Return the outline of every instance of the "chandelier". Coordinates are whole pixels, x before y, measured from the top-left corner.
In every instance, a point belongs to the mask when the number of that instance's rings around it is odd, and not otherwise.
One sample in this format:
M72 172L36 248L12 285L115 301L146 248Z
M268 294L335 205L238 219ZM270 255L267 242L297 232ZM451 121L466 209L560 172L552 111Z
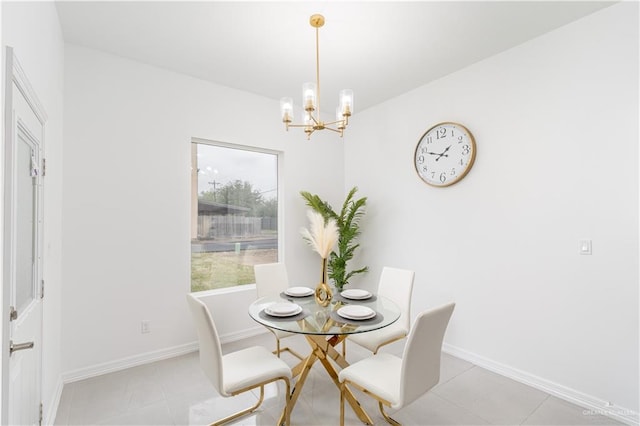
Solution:
M307 139L310 139L311 134L317 130L330 130L339 133L341 137L348 124L349 118L353 112L353 101L354 99L353 90L349 89L344 89L339 92L339 104L336 109L336 120L329 122L322 121L320 111L320 89L319 66L319 28L323 26L325 22L324 17L319 14L315 14L310 17L310 25L315 28L316 34L316 82L303 83L303 95L302 99L304 111L303 110L302 124L292 124L293 118L293 102L292 98L286 97L281 99L280 103L282 118L287 132L290 127L301 127L307 135Z

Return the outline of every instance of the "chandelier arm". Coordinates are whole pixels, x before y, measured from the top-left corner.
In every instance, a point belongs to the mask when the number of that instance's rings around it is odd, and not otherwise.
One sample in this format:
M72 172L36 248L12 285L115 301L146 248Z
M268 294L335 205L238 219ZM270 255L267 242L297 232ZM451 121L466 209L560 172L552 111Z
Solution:
M308 124L296 124L288 123L288 127L310 127L310 125ZM310 114L309 116L314 123L314 125L317 125L321 123L314 117L314 116ZM337 122L331 122L333 123L329 123L329 124L333 124Z
M328 122L326 122L325 125L331 125L341 123L347 124L345 120L343 119L334 121Z
M329 127L328 128L325 124L325 127L323 129L329 130L337 133L342 133L342 131L341 130Z
M323 129L325 129L340 133L342 131L341 130L328 127L328 125L332 124L336 124L334 123L329 123L324 125ZM306 127L313 127L308 125L302 124L290 124L287 126L295 128ZM312 130L315 131L315 130L316 129Z

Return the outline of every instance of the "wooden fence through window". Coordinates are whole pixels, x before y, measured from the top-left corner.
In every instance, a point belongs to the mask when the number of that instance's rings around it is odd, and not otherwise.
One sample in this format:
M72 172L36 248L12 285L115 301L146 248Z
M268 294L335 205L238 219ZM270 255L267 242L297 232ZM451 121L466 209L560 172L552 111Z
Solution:
M260 217L249 217L234 215L198 215L198 239L217 239L260 236L263 229L262 225L263 221Z

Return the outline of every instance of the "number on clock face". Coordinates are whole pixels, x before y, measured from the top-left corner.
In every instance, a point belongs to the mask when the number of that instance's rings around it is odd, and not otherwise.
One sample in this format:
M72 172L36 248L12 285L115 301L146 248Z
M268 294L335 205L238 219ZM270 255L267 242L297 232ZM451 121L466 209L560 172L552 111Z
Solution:
M475 159L476 148L475 141L470 131L460 124L449 122L444 122L436 125L431 128L421 137L416 148L414 162L416 170L421 178L430 185L443 187L456 183L466 175L472 166Z

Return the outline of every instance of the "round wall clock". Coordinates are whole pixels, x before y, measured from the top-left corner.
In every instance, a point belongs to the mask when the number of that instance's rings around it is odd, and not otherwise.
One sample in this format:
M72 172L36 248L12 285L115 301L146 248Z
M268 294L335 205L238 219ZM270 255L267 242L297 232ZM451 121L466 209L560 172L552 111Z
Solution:
M435 125L426 131L420 139L415 150L414 162L417 173L423 181L432 186L443 187L451 185L461 180L469 171L474 163L476 152L476 146L474 138L470 131L463 125L452 122L443 122Z

